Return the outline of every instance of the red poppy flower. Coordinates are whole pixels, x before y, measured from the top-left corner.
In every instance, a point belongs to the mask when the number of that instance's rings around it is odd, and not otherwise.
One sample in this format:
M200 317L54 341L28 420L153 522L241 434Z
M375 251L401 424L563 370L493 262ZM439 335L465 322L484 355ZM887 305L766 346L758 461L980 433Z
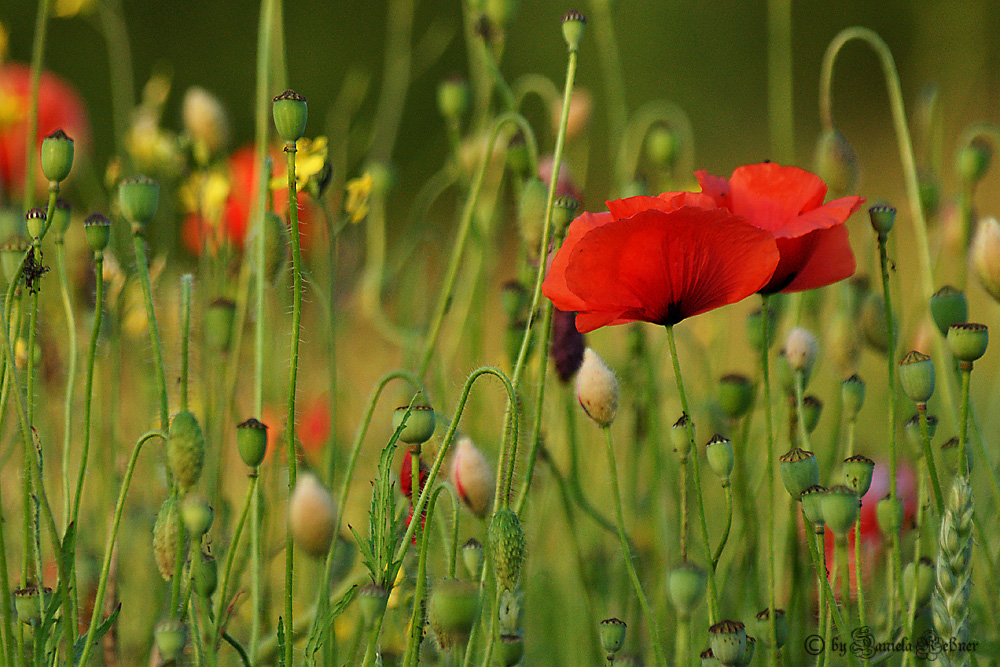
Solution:
M10 63L0 66L0 184L6 192L20 195L24 182L29 100L30 94L30 67L20 64ZM46 71L41 77L39 93L37 145L39 151L43 139L60 128L75 142L77 156L89 144L89 131L84 106L79 96L67 82ZM47 185L36 158L36 180L40 188Z
M181 235L186 248L194 254L200 254L203 247L215 251L223 240L238 249L242 249L248 229L254 198L259 179L255 165L255 149L251 144L234 152L228 160L230 187L222 217L222 228L217 230L197 213L191 213L184 219ZM309 222L313 219L313 207L309 202L309 195L300 192L298 202L300 237L303 250L309 249ZM288 200L287 189L273 191L275 211L287 220ZM275 162L282 158L280 153L274 153Z
M673 325L686 318L740 300L762 288L768 282L778 262L778 252L771 234L751 225L697 193L668 193L655 197L636 197L608 202L609 213L585 213L571 224L565 241L553 259L542 289L558 309L577 312L576 327L583 333L605 326L637 321Z
M854 275L855 261L844 222L866 201L863 197L851 196L823 204L827 189L821 178L799 168L781 166L773 162L738 167L729 180L713 176L704 171L695 172L703 191L720 207L724 207L774 236L781 258L769 282L759 291L766 293L803 291L824 286Z

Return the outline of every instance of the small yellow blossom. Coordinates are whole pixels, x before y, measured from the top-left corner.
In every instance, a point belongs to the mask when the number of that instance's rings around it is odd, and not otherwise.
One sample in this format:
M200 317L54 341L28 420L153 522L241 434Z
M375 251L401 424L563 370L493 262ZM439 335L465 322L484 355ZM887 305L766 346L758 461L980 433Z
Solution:
M358 223L366 217L369 209L369 198L374 186L374 177L368 172L357 178L349 180L346 184L347 196L344 206L346 211L349 215L352 223Z
M178 193L183 209L189 213L196 212L204 219L210 221L219 220L223 214L231 186L230 180L224 170L215 169L207 171L195 172L181 185Z
M53 8L54 14L59 17L67 18L83 14L92 14L97 4L96 0L55 0Z
M296 142L296 154L295 167L297 188L301 190L306 188L311 180L318 177L322 174L327 160L328 150L328 139L324 136L319 136L314 139L302 138ZM283 170L272 178L270 185L271 190L279 190L287 187L287 170Z

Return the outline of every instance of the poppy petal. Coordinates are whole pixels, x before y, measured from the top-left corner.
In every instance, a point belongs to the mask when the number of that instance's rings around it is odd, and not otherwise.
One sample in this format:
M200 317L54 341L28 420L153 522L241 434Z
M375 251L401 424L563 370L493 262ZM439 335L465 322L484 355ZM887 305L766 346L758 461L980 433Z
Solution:
M832 228L845 222L852 214L858 210L865 199L856 195L839 199L815 209L802 214L792 220L779 231L774 232L776 238L789 238L807 234L816 230Z
M567 287L565 277L566 269L572 249L586 233L599 226L613 222L614 219L610 213L604 212L596 214L585 212L574 220L568 228L566 237L561 247L555 254L551 261L542 289L544 295L551 300L555 306L561 310L570 311L589 310L588 305Z
M773 163L764 163L736 168L729 181L732 200L730 208L733 212L746 218L754 225L772 232L777 236L794 236L782 230L804 212L811 211L821 206L826 193L826 186L820 178L799 168L783 166Z
M850 245L848 231L846 225L838 225L829 229L818 230L808 235L815 238L809 259L794 278L782 291L789 292L803 291L831 284L849 277L855 273L856 261ZM781 242L779 238L778 242L780 250Z
M666 212L673 211L683 206L694 206L706 209L717 208L712 198L702 193L682 192L667 192L656 197L644 196L636 196L623 199L606 201L607 205L614 219L622 219L631 217L645 210L658 210Z

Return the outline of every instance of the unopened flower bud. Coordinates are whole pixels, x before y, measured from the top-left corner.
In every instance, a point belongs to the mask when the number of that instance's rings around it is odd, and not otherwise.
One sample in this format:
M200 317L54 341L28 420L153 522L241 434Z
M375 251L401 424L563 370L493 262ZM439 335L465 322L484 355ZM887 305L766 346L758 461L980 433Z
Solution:
M176 414L171 421L166 444L168 466L183 494L199 480L203 468L205 453L205 439L201 428L195 416L190 412L185 410Z
M231 299L219 298L214 300L209 304L205 314L204 327L205 342L208 349L214 352L229 352L231 342L236 305Z
M289 500L289 522L292 535L296 542L303 551L316 558L323 558L329 549L334 534L336 513L333 497L313 473L305 473L299 476L294 490Z
M754 398L754 387L752 381L744 375L734 374L722 376L717 385L717 400L724 413L731 419L738 419L744 416L753 404Z
M210 598L214 593L217 587L218 579L218 569L216 559L211 554L201 551L199 554L192 557L193 562L192 566L194 578L194 584L195 592L199 595L205 598Z
M824 404L819 398L814 395L806 395L803 400L803 425L807 433L812 434L818 425Z
M285 143L292 146L304 135L308 114L306 98L292 90L286 90L285 92L273 98L272 108L274 123L278 134Z
M35 239L39 238L44 232L46 227L46 210L36 207L29 210L25 217L27 231L29 236Z
M464 643L479 613L479 594L478 587L468 582L447 578L436 585L428 600L428 620L432 628L439 647L443 650L447 650L456 645Z
M502 634L496 646L501 667L513 667L521 661L524 653L524 641L520 634Z
M491 507L493 499L495 480L489 464L486 458L468 436L461 436L455 446L450 473L450 479L457 492L459 497L477 518L483 519Z
M869 210L869 217L873 229L879 237L884 240L893 227L897 211L893 206L885 203L873 205Z
M981 180L989 168L992 157L992 148L989 142L981 137L977 137L957 151L955 169L959 177L965 184L974 185Z
M613 655L619 651L624 644L627 628L627 624L619 619L615 618L610 618L601 621L599 625L599 632L602 649L609 655Z
M915 587L917 608L923 607L929 603L934 589L935 566L929 557L921 557L918 561L915 569L912 561L907 564L902 573L902 581L905 600L911 600Z
M618 383L615 375L592 348L585 349L583 361L577 374L576 385L577 399L589 417L602 427L609 427L614 420L618 405Z
M657 123L651 127L646 137L645 146L645 151L651 162L659 168L666 170L673 167L677 157L678 149L678 140L676 132L668 126L662 123Z
M564 38L570 51L577 51L583 36L586 19L584 15L578 10L571 10L562 16L562 29Z
M933 394L935 383L935 375L933 362L930 357L915 350L911 350L899 361L898 366L901 385L904 391L910 399L919 404L925 404Z
M728 667L739 665L743 659L746 651L746 634L744 624L738 621L724 620L712 625L709 629L709 638L713 654L720 663Z
M887 495L876 504L876 516L881 533L887 538L900 533L903 525L905 508L902 500L898 497L891 497Z
M804 490L818 483L819 471L817 462L814 453L800 448L794 448L779 458L779 471L786 489L793 499L798 499Z
M501 508L494 515L488 531L489 541L496 577L500 590L513 590L517 583L525 555L525 540L524 533L517 515L508 508Z
M825 182L832 193L837 196L853 191L858 181L859 175L859 164L857 156L853 148L844 135L838 130L834 128L827 128L821 134L816 146L814 157L814 172Z
M872 480L875 465L874 461L862 455L854 455L844 460L843 470L844 474L845 484L856 492L859 498L863 498L870 488Z
M59 183L66 179L71 170L74 156L74 142L62 129L58 129L42 140L40 162L43 173L50 183Z
M225 109L217 97L205 89L194 85L186 90L182 105L182 117L185 130L199 147L197 150L205 150L211 156L227 145L229 138L229 123Z
M818 353L818 343L814 334L803 328L795 328L789 334L786 340L784 350L785 356L792 371L803 375L803 384L807 382L816 360Z
M675 452L679 454L682 459L686 457L690 450L691 442L687 429L690 418L684 413L672 426L670 436Z
M934 322L942 334L946 336L948 328L952 325L966 322L968 318L968 303L965 293L947 284L930 297L930 309Z
M479 580L484 560L484 552L482 544L474 538L470 538L463 546L461 552L464 565L465 564L466 570L472 580Z
M734 457L732 443L730 440L718 434L717 434L706 444L706 456L710 467L713 471L723 482L723 486L727 485L734 466Z
M863 380L856 373L842 382L841 389L842 402L845 415L849 421L854 421L864 403L866 386Z
M984 356L989 340L988 326L977 323L964 323L950 326L947 336L948 345L954 357L962 362L973 362Z
M143 175L139 175L122 181L119 187L119 205L123 216L132 226L133 233L139 233L144 226L151 222L157 211L159 196L159 183Z
M267 426L253 417L237 425L237 444L240 455L245 464L252 468L259 466L263 460L267 449Z
M458 121L465 115L469 104L469 86L465 80L457 77L453 77L444 80L437 87L437 98L438 110L446 119Z
M829 489L823 498L822 503L823 516L826 523L837 538L844 538L854 525L859 513L860 499L852 488L842 485L838 485Z
M71 207L68 201L60 197L56 201L52 215L52 221L50 227L56 243L63 243L65 234L69 227L71 220Z
M748 628L755 636L761 638L762 643L766 646L770 636L770 608L765 608L756 614L754 620ZM775 609L775 630L777 644L778 648L782 648L787 641L788 631L788 622L784 609Z
M191 536L193 542L198 542L208 531L213 523L214 515L213 508L202 498L193 494L188 494L181 503L181 516L185 529Z
M435 426L435 413L433 408L426 405L415 404L411 407L405 406L397 408L394 412L392 418L393 429L398 431L403 424L399 437L400 441L409 444L422 444L430 439L433 434ZM404 415L407 418L403 426Z
M187 639L186 627L180 620L168 619L157 624L154 630L154 637L162 664L169 664L176 661L180 658Z
M799 497L805 517L813 526L816 530L821 531L825 525L825 521L822 511L822 500L827 491L826 487L817 484L807 488L801 493Z
M671 601L681 618L689 618L703 597L706 589L707 576L704 570L696 564L689 562L685 562L671 570L668 581L668 587Z
M153 529L153 547L154 555L159 572L165 581L170 581L173 576L178 543L183 537L182 528L176 501L172 496L167 498L161 506L156 518Z
M372 628L382 616L386 608L389 596L389 592L383 587L377 584L372 583L365 586L360 590L358 596L359 604L364 622L366 628Z

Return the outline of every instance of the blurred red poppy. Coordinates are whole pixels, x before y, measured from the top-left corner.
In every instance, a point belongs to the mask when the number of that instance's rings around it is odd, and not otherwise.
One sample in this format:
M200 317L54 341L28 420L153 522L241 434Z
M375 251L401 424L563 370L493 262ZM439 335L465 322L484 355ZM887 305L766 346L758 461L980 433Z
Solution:
M408 498L412 498L412 461L410 452L406 450L402 463L400 474L400 491ZM421 459L419 470L419 483L418 494L422 491L430 471L426 464Z
M655 197L636 197L608 202L609 213L584 213L571 224L565 241L553 259L542 289L558 309L577 312L576 326L583 334L603 326L641 321L671 326L686 318L740 300L760 290L769 280L780 258L772 234L751 225L698 193L668 193Z
M704 171L695 172L703 191L718 205L744 218L753 225L773 234L780 254L780 261L770 280L760 291L765 294L806 290L825 286L853 275L856 265L844 222L866 201L862 197L848 196L823 205L827 189L821 178L799 168L782 166L772 162L738 167L729 180L713 176Z
M251 144L234 152L228 159L230 187L222 216L221 227L216 229L214 225L196 212L188 215L183 222L181 234L185 247L194 254L200 254L203 247L214 251L223 241L237 249L242 249L245 241L255 194L259 179L255 163L255 148ZM300 192L298 202L300 238L303 250L308 250L310 223L314 217L314 207L309 201L309 195ZM273 191L275 211L287 221L288 197L286 188ZM272 156L277 164L282 155L276 152Z
M30 86L30 67L21 64L9 63L0 66L0 187L8 195L15 195L19 197L24 184ZM89 127L82 100L69 84L54 74L45 71L41 78L39 93L37 144L36 149L40 150L42 139L61 128L74 141L77 157L89 143ZM36 158L36 180L40 189L48 185Z

